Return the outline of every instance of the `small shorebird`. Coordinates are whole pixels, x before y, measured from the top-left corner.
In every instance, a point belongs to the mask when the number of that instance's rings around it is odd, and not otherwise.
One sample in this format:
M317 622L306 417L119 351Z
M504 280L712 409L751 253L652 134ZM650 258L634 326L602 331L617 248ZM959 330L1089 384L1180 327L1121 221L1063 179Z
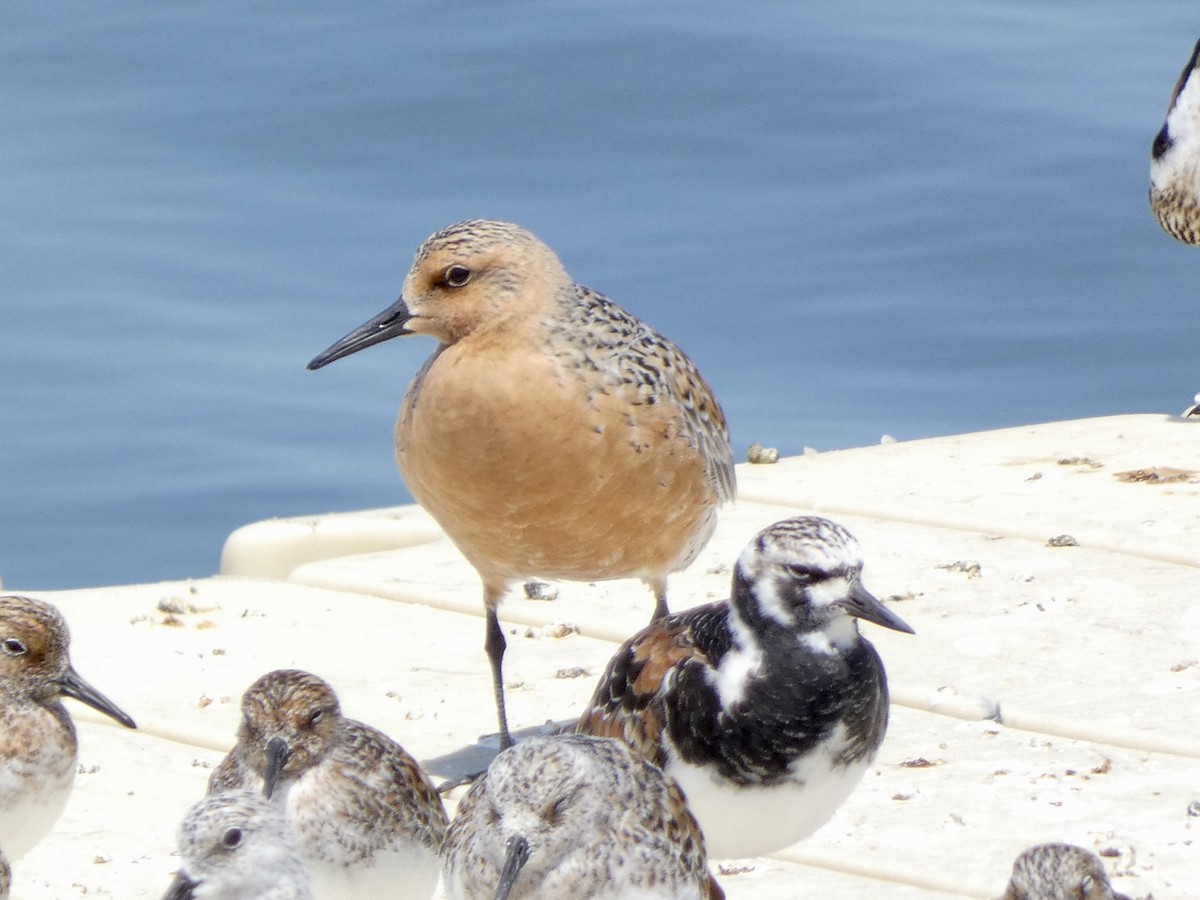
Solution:
M1200 246L1200 41L1198 41L1172 93L1165 121L1152 143L1150 198L1151 207L1162 228L1179 241Z
M273 670L260 678L244 692L237 744L213 772L209 782L209 793L239 788L261 791L284 811L294 830L318 900L333 900L360 895L425 900L434 894L440 869L440 850L449 823L440 796L416 761L398 743L374 728L343 716L334 690L319 677L299 670Z
M735 496L735 475L725 418L710 389L691 360L669 340L597 292L573 282L554 253L529 231L510 223L476 220L455 224L429 237L418 251L397 303L321 352L308 366L311 370L400 334L425 334L440 343L408 388L396 427L397 464L413 496L430 513L481 576L486 614L485 648L491 665L502 748L511 745L504 703L502 661L506 645L496 608L511 583L531 577L585 581L637 578L648 584L656 596L655 619L666 614L666 576L691 564L715 529L717 507Z
M1062 843L1049 843L1035 846L1023 851L1014 862L1011 879L1001 900L1129 900L1128 896L1114 892L1101 861L1092 853L1078 846Z
M78 745L75 727L60 698L69 696L105 714L129 728L136 728L135 721L78 675L69 660L69 629L58 609L46 602L22 596L0 596L0 848L13 861L21 857L48 833L66 806L76 773Z
M474 900L485 897L497 900L544 900L587 897L593 900L721 900L725 895L707 869L704 839L677 785L656 767L644 761L619 742L576 735L530 738L499 754L461 801L447 837L443 881L448 900Z
M855 618L909 633L913 630L885 607L861 584L862 555L857 541L841 526L820 517L798 517L779 522L758 533L736 560L731 599L696 607L652 623L624 644L610 662L578 727L579 732L621 739L677 780L704 832L710 856L717 858L764 855L808 836L828 820L860 780L881 745L887 726L889 697L883 664L873 646L859 634Z
M312 900L308 876L301 859L295 838L281 812L267 800L252 792L239 790L209 795L189 810L180 827L178 841L182 865L162 900Z

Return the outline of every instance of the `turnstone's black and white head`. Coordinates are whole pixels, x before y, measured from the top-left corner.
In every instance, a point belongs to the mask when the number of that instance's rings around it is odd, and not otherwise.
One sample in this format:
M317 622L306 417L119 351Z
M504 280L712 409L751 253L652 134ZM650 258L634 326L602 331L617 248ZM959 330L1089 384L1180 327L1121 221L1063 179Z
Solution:
M1176 84L1169 103L1165 122L1155 137L1151 149L1150 205L1163 229L1180 241L1200 246L1200 41L1198 41Z
M656 621L625 643L614 656L578 726L581 732L622 739L678 781L706 835L711 857L762 855L788 845L812 833L829 818L861 778L884 738L888 715L888 693L883 665L872 645L858 633L857 618L910 634L913 630L866 589L861 580L863 561L858 543L844 527L821 517L797 517L774 524L756 535L736 561L730 600L698 607Z
M859 543L844 527L826 518L799 517L781 521L760 532L740 555L736 565L733 592L735 609L745 617L761 617L809 639L826 640L843 646L858 640L855 617L896 630L911 633L912 629L877 600L861 582L863 559Z

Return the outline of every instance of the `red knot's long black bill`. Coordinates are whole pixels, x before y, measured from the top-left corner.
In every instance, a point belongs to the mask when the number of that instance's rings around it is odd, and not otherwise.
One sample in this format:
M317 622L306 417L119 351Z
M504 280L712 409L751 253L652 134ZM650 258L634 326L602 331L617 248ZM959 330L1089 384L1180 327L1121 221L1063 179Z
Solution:
M310 361L306 367L310 370L316 370L334 361L386 340L412 333L405 327L412 315L403 297L399 297L391 306L337 341Z

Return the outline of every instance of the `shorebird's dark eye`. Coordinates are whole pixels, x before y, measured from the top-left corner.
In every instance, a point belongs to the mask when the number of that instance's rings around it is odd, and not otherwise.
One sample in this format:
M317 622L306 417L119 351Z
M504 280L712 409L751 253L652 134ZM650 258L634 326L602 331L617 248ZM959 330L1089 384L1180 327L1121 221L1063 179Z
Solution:
M243 837L243 833L240 828L234 827L229 829L223 834L221 842L224 847L228 849L235 849L241 844Z
M15 657L22 655L27 652L26 646L19 640L15 638L8 638L3 641L0 646L7 655Z
M443 274L443 282L446 286L454 288L462 287L468 283L472 274L470 269L462 265L455 264L448 267Z
M314 727L321 722L324 717L324 710L316 710L309 718L307 723L309 727Z
M557 821L569 804L571 798L569 795L561 797L549 806L545 817L547 821L552 823Z
M818 580L818 573L806 566L800 565L788 565L787 570L793 579L803 584L810 584Z

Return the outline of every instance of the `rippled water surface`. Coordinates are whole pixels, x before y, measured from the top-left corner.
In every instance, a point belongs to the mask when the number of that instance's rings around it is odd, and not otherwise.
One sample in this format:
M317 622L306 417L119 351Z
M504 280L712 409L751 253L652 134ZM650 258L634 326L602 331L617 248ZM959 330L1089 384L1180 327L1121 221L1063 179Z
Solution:
M394 341L312 374L303 368L315 352L392 301L419 241L455 219L482 216L519 220L552 244L577 280L602 290L676 339L699 363L724 403L739 449L756 439L790 453L1044 421L1125 412L1179 412L1200 387L1195 328L1200 254L1163 236L1146 208L1148 147L1200 25L1195 0L1065 2L704 2L176 3L69 1L0 11L0 574L7 588L48 588L207 575L215 570L222 538L237 525L265 517L394 504L409 499L392 463L391 424L406 383L432 347L425 339Z

